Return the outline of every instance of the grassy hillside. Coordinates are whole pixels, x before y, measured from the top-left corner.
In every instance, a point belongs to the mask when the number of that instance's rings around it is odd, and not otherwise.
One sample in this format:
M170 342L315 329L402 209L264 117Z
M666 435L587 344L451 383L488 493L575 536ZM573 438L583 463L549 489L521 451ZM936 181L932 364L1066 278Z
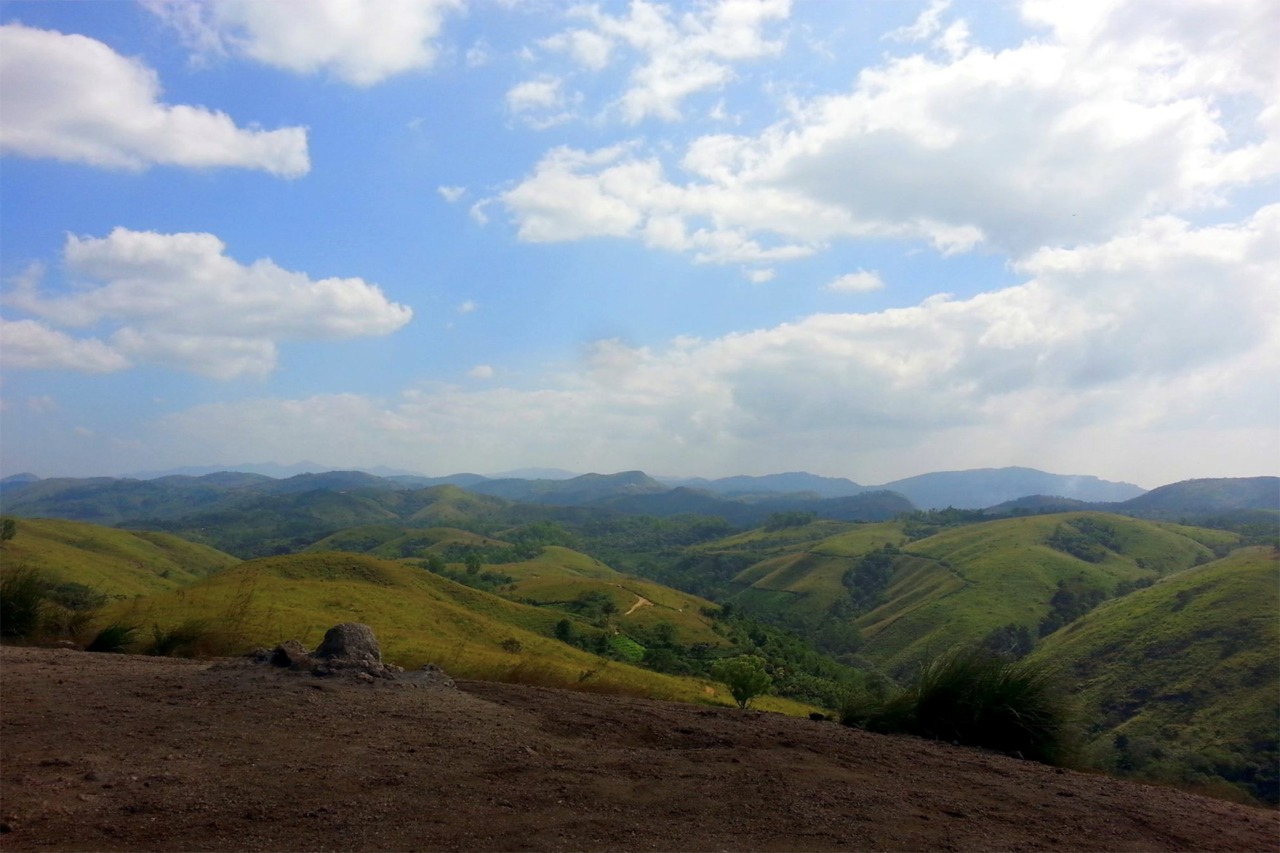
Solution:
M1089 731L1088 753L1098 765L1122 775L1220 789L1228 782L1269 803L1280 802L1277 772L1280 729L1280 565L1274 548L1242 548L1225 558L1174 574L1154 585L1105 604L1067 628L1047 638L1033 658L1061 668L1076 680L1083 716L1098 722Z
M457 677L526 681L692 701L730 702L722 686L712 682L667 676L589 654L550 637L563 612L520 604L452 582L406 564L351 554L321 553L264 558L239 565L181 589L111 606L105 617L146 628L199 624L242 650L295 637L310 647L318 643L327 628L342 621L365 621L375 629L387 660L411 668L433 661ZM784 700L765 699L761 707L796 707Z
M597 608L607 601L613 616L611 622L624 632L643 636L663 624L671 626L676 641L685 646L701 643L717 646L725 644L724 638L713 631L713 620L703 613L703 609L715 607L709 601L648 581L627 576L588 556L560 546L547 546L538 556L526 561L492 566L492 570L512 577L514 582L502 588L501 594L509 598L573 612L582 603Z
M81 522L49 519L15 519L16 533L14 538L0 545L0 571L7 572L23 567L39 569L59 583L78 583L111 597L130 597L177 589L208 575L239 563L236 557L167 534L121 530Z
M975 642L1006 626L1023 629L1033 637L1054 627L1052 620L1070 621L1096 602L1207 560L1236 540L1235 534L1150 522L1100 513L1076 512L960 525L910 543L903 522L860 525L822 523L773 531L753 531L692 549L700 555L751 561L737 566L731 601L752 613L817 634L836 621L854 625L861 636L859 655L897 676L907 676L919 659L954 645Z

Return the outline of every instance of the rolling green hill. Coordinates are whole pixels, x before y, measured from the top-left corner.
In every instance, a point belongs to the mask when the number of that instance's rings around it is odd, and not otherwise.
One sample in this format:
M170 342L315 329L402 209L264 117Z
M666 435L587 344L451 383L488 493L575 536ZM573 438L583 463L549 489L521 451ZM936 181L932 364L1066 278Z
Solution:
M343 621L363 621L375 628L386 660L412 669L431 661L458 677L530 682L690 701L731 702L721 685L705 680L669 676L599 657L553 638L556 624L567 616L560 611L522 604L452 582L407 564L347 553L316 553L265 558L243 563L181 589L111 605L103 618L143 627L197 625L228 650L244 651L255 646L270 646L291 637L310 647L316 645L329 627ZM770 697L760 706L798 710L798 704Z
M0 571L8 572L24 567L41 570L57 582L79 583L107 596L130 597L177 589L240 562L238 558L168 534L114 529L81 522L50 519L15 519L16 533L14 538L0 545Z
M898 677L906 677L921 658L955 645L976 642L1007 625L1024 629L1034 637L1076 617L1098 601L1207 560L1236 540L1235 534L1145 521L1100 513L1067 513L964 524L909 543L903 522L835 527L827 523L771 531L759 530L691 549L704 558L751 560L732 578L730 601L752 613L814 634L834 621L852 624L862 636L858 655Z
M1122 775L1220 790L1228 782L1269 803L1280 803L1278 740L1280 736L1280 561L1274 548L1242 548L1222 559L1172 574L1155 585L1104 604L1074 624L1046 638L1032 658L1060 668L1076 681L1083 718L1096 722L1088 731L1088 754L1097 765Z

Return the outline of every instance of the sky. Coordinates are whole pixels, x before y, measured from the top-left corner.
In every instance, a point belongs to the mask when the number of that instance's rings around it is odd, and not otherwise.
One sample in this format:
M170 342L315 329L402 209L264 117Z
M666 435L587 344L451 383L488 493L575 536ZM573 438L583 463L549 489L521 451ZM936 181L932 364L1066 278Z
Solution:
M601 3L477 0L146 0L142 2L0 3L0 475L83 476L268 461L444 474L536 467L708 477L804 470L872 485L931 471L1019 465L1153 486L1193 478L1280 473L1280 15L1274 0L813 2L777 0Z

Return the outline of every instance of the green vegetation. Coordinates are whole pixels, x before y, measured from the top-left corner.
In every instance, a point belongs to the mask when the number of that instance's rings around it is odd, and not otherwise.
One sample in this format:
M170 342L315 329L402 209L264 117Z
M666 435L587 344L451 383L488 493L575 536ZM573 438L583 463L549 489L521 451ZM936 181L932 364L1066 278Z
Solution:
M125 653L134 642L138 627L119 622L113 622L101 628L86 647L86 651L102 653Z
M780 709L839 708L849 724L969 743L1049 762L1065 761L1073 734L1052 671L1076 681L1083 761L1121 775L1186 785L1211 793L1276 802L1280 619L1275 548L1239 546L1275 540L1275 512L1250 508L1232 511L1231 529L1212 529L1085 511L991 519L981 513L949 509L869 524L818 519L808 509L778 512L757 529L737 532L724 519L690 515L655 518L585 508L521 505L448 487L409 491L362 489L242 498L236 505L154 523L261 558L248 562L165 533L116 530L75 522L18 518L0 545L0 635L28 642L67 636L98 649L199 656L233 654L293 637L311 646L337 621L373 624L388 660L409 667L435 662L457 676ZM735 682L768 683L744 700Z
M768 691L772 684L772 679L765 669L765 660L750 654L719 660L713 668L713 673L717 679L725 683L740 708L744 709L748 708L752 700Z
M237 558L168 534L121 530L73 521L23 518L17 520L18 537L0 544L0 572L6 573L18 567L29 567L44 572L52 583L74 582L109 597L128 597L176 589L239 562Z
M1072 721L1068 702L1060 686L1046 665L1008 660L981 648L967 648L946 653L925 663L912 687L891 696L855 696L841 710L841 722L875 731L912 734L923 737L981 747L1049 764L1065 764L1072 755Z
M28 639L38 634L42 625L42 614L45 604L49 583L39 571L28 567L23 567L7 572L0 580L0 636L12 639Z
M1279 766L1280 708L1277 703L1280 668L1280 582L1276 551L1265 546L1237 550L1227 557L1176 573L1153 585L1105 603L1070 626L1047 637L1030 659L1063 669L1078 685L1078 699L1084 718L1092 722L1086 734L1085 755L1091 764L1121 775L1186 786L1221 795L1247 796L1272 804L1280 802Z

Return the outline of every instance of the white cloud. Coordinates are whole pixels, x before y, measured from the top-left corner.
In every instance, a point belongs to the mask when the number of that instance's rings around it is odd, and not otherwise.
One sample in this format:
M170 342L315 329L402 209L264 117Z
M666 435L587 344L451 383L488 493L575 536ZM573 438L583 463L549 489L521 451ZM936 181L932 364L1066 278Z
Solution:
M884 288L884 283L876 271L857 270L857 272L846 274L838 277L827 284L825 289L836 292L863 293L878 290Z
M46 369L69 370L91 373L103 373L124 369L130 365L126 357L98 339L75 339L44 324L30 319L11 321L0 317L0 361L7 369Z
M489 365L482 364L475 366L468 371L467 375L472 378L479 379L490 379L494 377L495 371L493 367Z
M609 15L595 5L579 7L574 11L589 27L569 30L539 42L544 49L564 53L590 72L600 72L624 53L639 53L640 59L629 75L628 87L615 104L625 121L635 123L650 117L670 121L680 119L682 101L699 92L719 89L734 78L733 64L780 53L783 42L767 40L763 32L771 24L789 17L790 0L723 0L703 4L690 11L678 12L678 7L641 0L632 0L625 15Z
M465 315L475 312L479 306L473 300L466 300L458 305L457 309L457 313Z
M753 269L744 269L744 276L753 283L765 283L773 280L776 276L776 271L772 268L755 268Z
M41 414L56 411L59 409L58 403L53 397L46 395L29 397L26 402L28 410Z
M595 236L628 237L703 260L732 261L773 244L792 257L819 250L834 240L865 238L925 239L943 253L966 252L982 244L1019 256L1045 245L1070 245L1101 241L1151 215L1200 210L1220 204L1231 190L1280 176L1280 76L1268 47L1280 40L1280 16L1268 13L1268 0L1246 0L1228 5L1190 0L1172 10L1134 0L1106 5L1026 3L1024 17L1050 31L998 52L969 44L963 20L954 23L938 38L938 52L893 58L862 71L849 91L795 102L791 115L755 136L718 134L693 139L675 171L662 148L646 151L638 144L587 151L559 148L548 152L525 180L502 196L525 241L575 240ZM655 10L646 18L657 33L670 23Z
M179 30L189 46L201 54L234 53L264 64L300 74L327 72L352 86L371 86L398 74L428 68L437 60L436 39L440 36L446 15L462 6L461 0L308 0L301 15L297 4L246 0L148 0L144 4Z
M226 114L194 106L161 103L161 88L155 72L137 60L121 56L103 43L87 37L8 24L0 27L0 87L4 92L4 119L0 126L0 151L31 157L52 158L104 167L139 170L155 164L198 168L229 167L259 169L289 178L309 172L306 129L298 127L275 130L242 129Z
M507 92L505 97L508 107L514 112L522 112L537 109L548 109L560 107L563 102L560 80L552 77L543 77L539 79L521 82Z
M307 455L345 465L394 458L428 468L516 467L536 463L603 471L636 467L668 471L761 473L787 466L846 471L868 483L938 467L1027 464L1068 472L1098 472L1154 485L1172 476L1252 475L1274 467L1280 390L1280 204L1235 225L1195 228L1175 218L1152 219L1118 238L1073 250L1046 251L1023 262L1024 284L963 299L934 297L914 307L873 313L823 314L770 328L708 340L676 339L663 348L635 348L617 341L598 341L575 368L545 378L534 390L501 388L416 390L391 403L348 395L203 406L165 421L164 432L224 451L254 445L265 455ZM1207 422L1219 439L1206 443ZM919 468L902 471L906 457Z
M441 186L436 189L443 199L450 203L458 202L466 192L466 188L458 186Z
M244 265L226 255L224 243L211 233L162 234L117 228L104 238L69 236L64 250L65 265L81 282L70 292L43 296L34 285L12 292L6 304L41 319L18 321L15 336L21 343L13 366L52 367L97 371L120 369L132 363L153 363L224 379L242 375L265 375L276 366L276 343L287 340L330 340L391 333L408 322L412 314L409 308L388 301L377 287L357 278L312 280L306 274L284 270L267 258ZM96 328L104 325L116 328L107 343L96 339L76 340L49 327ZM60 346L68 351L60 358L49 353ZM15 357L9 348L6 334L6 358Z
M890 40L911 42L924 40L933 37L941 30L941 14L950 7L951 0L931 0L930 4L923 10L912 25L893 30L883 37Z
M823 233L837 233L848 222L838 213L795 196L765 188L731 188L709 184L676 185L668 180L657 157L639 158L627 144L591 152L562 147L551 150L537 165L533 175L499 198L516 217L519 239L531 242L556 242L603 236L639 238L653 248L691 253L697 261L721 263L767 262L811 255ZM803 242L771 240L767 245L749 236L749 231L770 230L773 224L784 238L809 233Z

